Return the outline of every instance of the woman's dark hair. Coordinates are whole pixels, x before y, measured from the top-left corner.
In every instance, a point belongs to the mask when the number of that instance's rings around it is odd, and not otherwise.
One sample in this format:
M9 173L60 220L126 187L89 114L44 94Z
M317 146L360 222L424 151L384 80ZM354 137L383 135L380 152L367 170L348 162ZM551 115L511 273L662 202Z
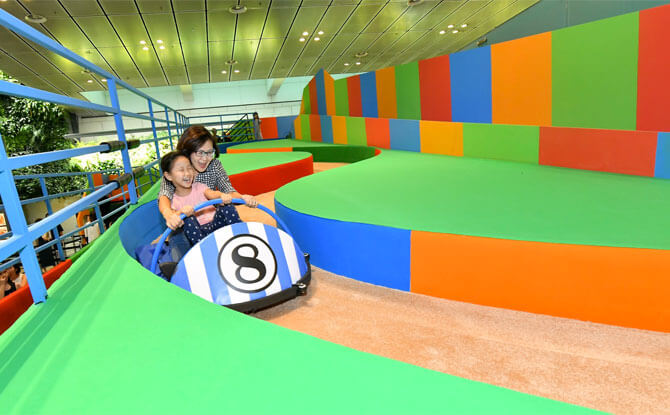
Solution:
M180 151L173 151L164 155L161 159L161 168L163 172L167 172L169 173L176 159L181 156L188 157L184 152Z
M219 151L216 140L212 134L202 125L192 125L185 130L178 141L177 150L179 150L186 154L190 159L190 155L198 150L206 141L210 140L215 152L215 157L219 158Z

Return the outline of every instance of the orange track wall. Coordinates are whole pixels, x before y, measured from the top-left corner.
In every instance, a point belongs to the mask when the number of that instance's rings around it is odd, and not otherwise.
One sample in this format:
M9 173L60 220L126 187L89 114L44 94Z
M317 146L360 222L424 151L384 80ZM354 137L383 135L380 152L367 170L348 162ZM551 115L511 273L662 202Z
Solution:
M289 182L313 173L313 158L311 155L303 159L288 163L236 174L230 176L231 183L238 192L255 195L267 192L278 188Z
M357 75L352 77L347 78L347 85L349 105L349 116L362 116L362 101L361 96L360 77L361 76Z
M396 90L395 77L395 67L389 67L376 71L376 87L377 95L378 117L381 118L397 118Z
M235 148L235 146L230 146L232 147L227 148L227 153L231 154L236 153L247 153L270 152L289 152L293 151L293 147L287 147L265 148L251 148L247 149L243 148Z
M309 117L310 129L311 137L311 141L317 141L321 142L322 140L321 128L320 115L316 114L310 114Z
M492 104L492 123L551 126L552 75L551 70L551 31L537 35L492 45L491 50Z
M365 118L366 135L367 139L367 145L381 148L390 149L390 139L389 120L384 118Z
M331 116L332 123L334 144L347 144L347 139L346 118L348 117L342 116Z
M310 104L310 113L313 114L318 114L318 101L316 84L316 80L314 77L308 84L309 88Z
M670 328L670 312L667 295L670 290L670 251L662 250L589 246L508 240L468 236L411 231L411 291L418 293L461 301L615 325L668 332Z
M428 153L456 156L463 156L463 124L454 122L427 121L421 120L420 122L421 152Z
M430 120L451 121L451 96L449 55L446 55L419 61L420 101L421 99L421 115L424 120Z
M656 132L572 128L552 127L540 127L539 164L546 165L646 176L654 177L655 156L658 136Z
M294 119L294 124L295 138L300 140L304 137L302 135L301 120L301 116L299 115Z
M260 125L262 137L266 139L278 138L277 121L276 117L267 117L265 118L261 118L261 122Z

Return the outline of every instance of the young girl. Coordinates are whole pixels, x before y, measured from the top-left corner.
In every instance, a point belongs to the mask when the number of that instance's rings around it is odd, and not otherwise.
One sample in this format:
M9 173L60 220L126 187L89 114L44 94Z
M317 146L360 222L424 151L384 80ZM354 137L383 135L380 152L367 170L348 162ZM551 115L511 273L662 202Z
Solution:
M230 210L232 198L231 194L209 189L204 183L194 182L196 173L185 153L177 151L173 151L164 155L161 160L161 167L163 171L164 179L168 180L175 188L171 203L171 209L179 214L183 213L188 217L183 220L184 234L193 246L206 236L221 227L241 221L234 208ZM194 206L206 201L220 198L227 207L221 206L209 206L194 213Z

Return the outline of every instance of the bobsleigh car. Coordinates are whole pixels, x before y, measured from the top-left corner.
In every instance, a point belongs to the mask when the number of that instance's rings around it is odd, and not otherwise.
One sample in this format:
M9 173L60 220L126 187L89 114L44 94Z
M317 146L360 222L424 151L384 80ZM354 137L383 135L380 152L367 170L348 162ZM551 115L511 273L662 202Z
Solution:
M258 222L242 222L220 228L194 245L178 263L170 282L211 302L243 312L252 312L275 305L300 295L304 295L311 280L311 268L309 262L309 255L304 254L293 238L283 221L265 206L258 205L259 209L263 210L274 218L281 229ZM151 271L157 273L159 253L171 231L168 227L163 233L154 252L151 264ZM222 203L219 198L201 204L195 207L196 211L213 204ZM244 204L243 199L233 199L233 204Z

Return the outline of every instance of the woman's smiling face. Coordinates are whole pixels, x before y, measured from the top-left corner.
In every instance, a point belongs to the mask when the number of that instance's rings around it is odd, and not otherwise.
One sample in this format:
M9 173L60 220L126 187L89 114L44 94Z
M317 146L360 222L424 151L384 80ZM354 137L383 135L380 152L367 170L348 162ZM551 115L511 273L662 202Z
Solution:
M190 155L190 159L191 163L197 172L201 173L205 171L212 160L215 154L213 145L211 140L207 140L206 142Z

